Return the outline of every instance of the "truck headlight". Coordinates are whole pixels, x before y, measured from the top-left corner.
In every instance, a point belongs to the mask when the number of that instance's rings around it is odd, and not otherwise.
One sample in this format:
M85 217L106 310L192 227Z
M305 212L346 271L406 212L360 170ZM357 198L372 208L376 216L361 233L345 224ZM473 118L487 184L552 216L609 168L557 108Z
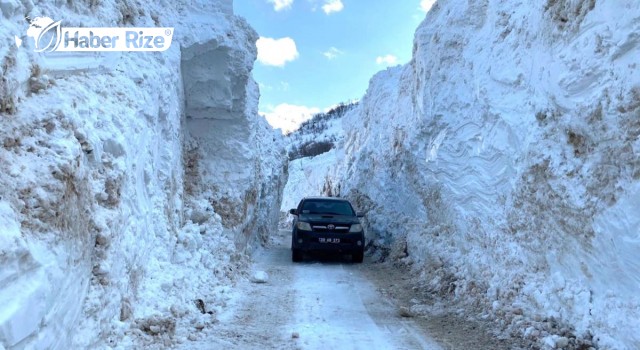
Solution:
M363 231L362 226L361 224L353 224L350 229L349 232L352 233L358 233Z
M306 222L298 222L297 224L297 228L300 230L306 231L310 231L312 230L310 224Z

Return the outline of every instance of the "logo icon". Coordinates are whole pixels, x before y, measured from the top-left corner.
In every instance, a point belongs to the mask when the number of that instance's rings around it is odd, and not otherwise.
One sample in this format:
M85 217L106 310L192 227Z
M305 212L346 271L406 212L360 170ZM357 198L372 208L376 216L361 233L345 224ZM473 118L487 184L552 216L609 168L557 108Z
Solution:
M35 40L35 52L42 52L46 51L48 52L55 51L58 47L62 40L60 21L54 22L50 17L38 17L31 19L27 17L27 20L30 24L26 34Z
M333 230L335 229L335 225L331 224L327 225L327 227L329 230Z

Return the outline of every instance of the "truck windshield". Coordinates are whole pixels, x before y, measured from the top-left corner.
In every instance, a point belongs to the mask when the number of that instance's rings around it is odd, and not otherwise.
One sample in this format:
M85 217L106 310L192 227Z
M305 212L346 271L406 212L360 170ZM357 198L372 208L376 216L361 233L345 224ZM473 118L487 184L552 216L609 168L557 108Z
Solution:
M302 212L304 214L321 214L332 215L355 216L353 210L348 202L336 201L306 201L303 203Z

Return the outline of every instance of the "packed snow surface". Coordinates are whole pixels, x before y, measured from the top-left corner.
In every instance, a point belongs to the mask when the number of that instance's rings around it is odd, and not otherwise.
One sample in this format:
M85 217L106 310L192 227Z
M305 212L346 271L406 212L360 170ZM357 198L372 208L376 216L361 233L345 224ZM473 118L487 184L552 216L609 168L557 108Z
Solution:
M423 289L484 309L487 317L495 317L506 333L537 339L542 347L563 347L566 338L589 342L603 349L640 349L640 266L637 255L640 250L640 70L640 8L635 0L605 1L576 1L564 0L540 2L438 0L415 33L413 61L404 66L387 69L374 76L360 106L343 118L344 140L333 152L292 162L282 210L286 210L302 196L331 193L349 197L366 216L370 244L412 267Z
M124 1L9 1L0 1L0 50L2 77L0 88L0 340L1 349L139 348L148 343L165 342L166 346L196 325L214 322L226 299L225 292L246 267L246 252L265 239L269 228L276 227L280 195L286 179L282 139L257 113L258 89L250 74L255 58L257 33L242 19L233 16L231 0L209 1L132 2ZM34 53L33 39L26 36L26 17L46 16L72 27L174 27L174 39L170 50L157 53ZM22 47L15 46L15 37L22 38Z
M319 259L310 255L305 262L291 264L290 233L287 229L280 235L274 231L275 240L268 249L259 249L254 256L256 273L267 273L270 279L265 283L259 284L243 282L239 286L243 293L234 292L228 303L234 306L219 317L220 324L204 329L189 341L185 341L179 349L281 349L285 350L302 349L314 350L333 349L414 349L437 350L442 349L426 330L421 328L413 319L401 317L392 301L381 295L374 283L363 274L362 269L376 268L368 264L355 264L336 258Z

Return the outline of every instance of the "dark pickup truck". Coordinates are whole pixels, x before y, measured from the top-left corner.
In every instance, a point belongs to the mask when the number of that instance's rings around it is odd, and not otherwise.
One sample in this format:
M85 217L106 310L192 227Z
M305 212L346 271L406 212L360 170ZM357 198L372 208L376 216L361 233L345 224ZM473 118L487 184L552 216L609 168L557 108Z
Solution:
M288 212L296 217L293 222L292 237L292 261L298 262L303 260L304 253L317 251L326 252L332 252L351 255L353 262L361 263L363 259L365 242L364 231L359 219L363 215L358 215L349 201L341 198L323 197L309 197L301 200L297 208L292 209Z

